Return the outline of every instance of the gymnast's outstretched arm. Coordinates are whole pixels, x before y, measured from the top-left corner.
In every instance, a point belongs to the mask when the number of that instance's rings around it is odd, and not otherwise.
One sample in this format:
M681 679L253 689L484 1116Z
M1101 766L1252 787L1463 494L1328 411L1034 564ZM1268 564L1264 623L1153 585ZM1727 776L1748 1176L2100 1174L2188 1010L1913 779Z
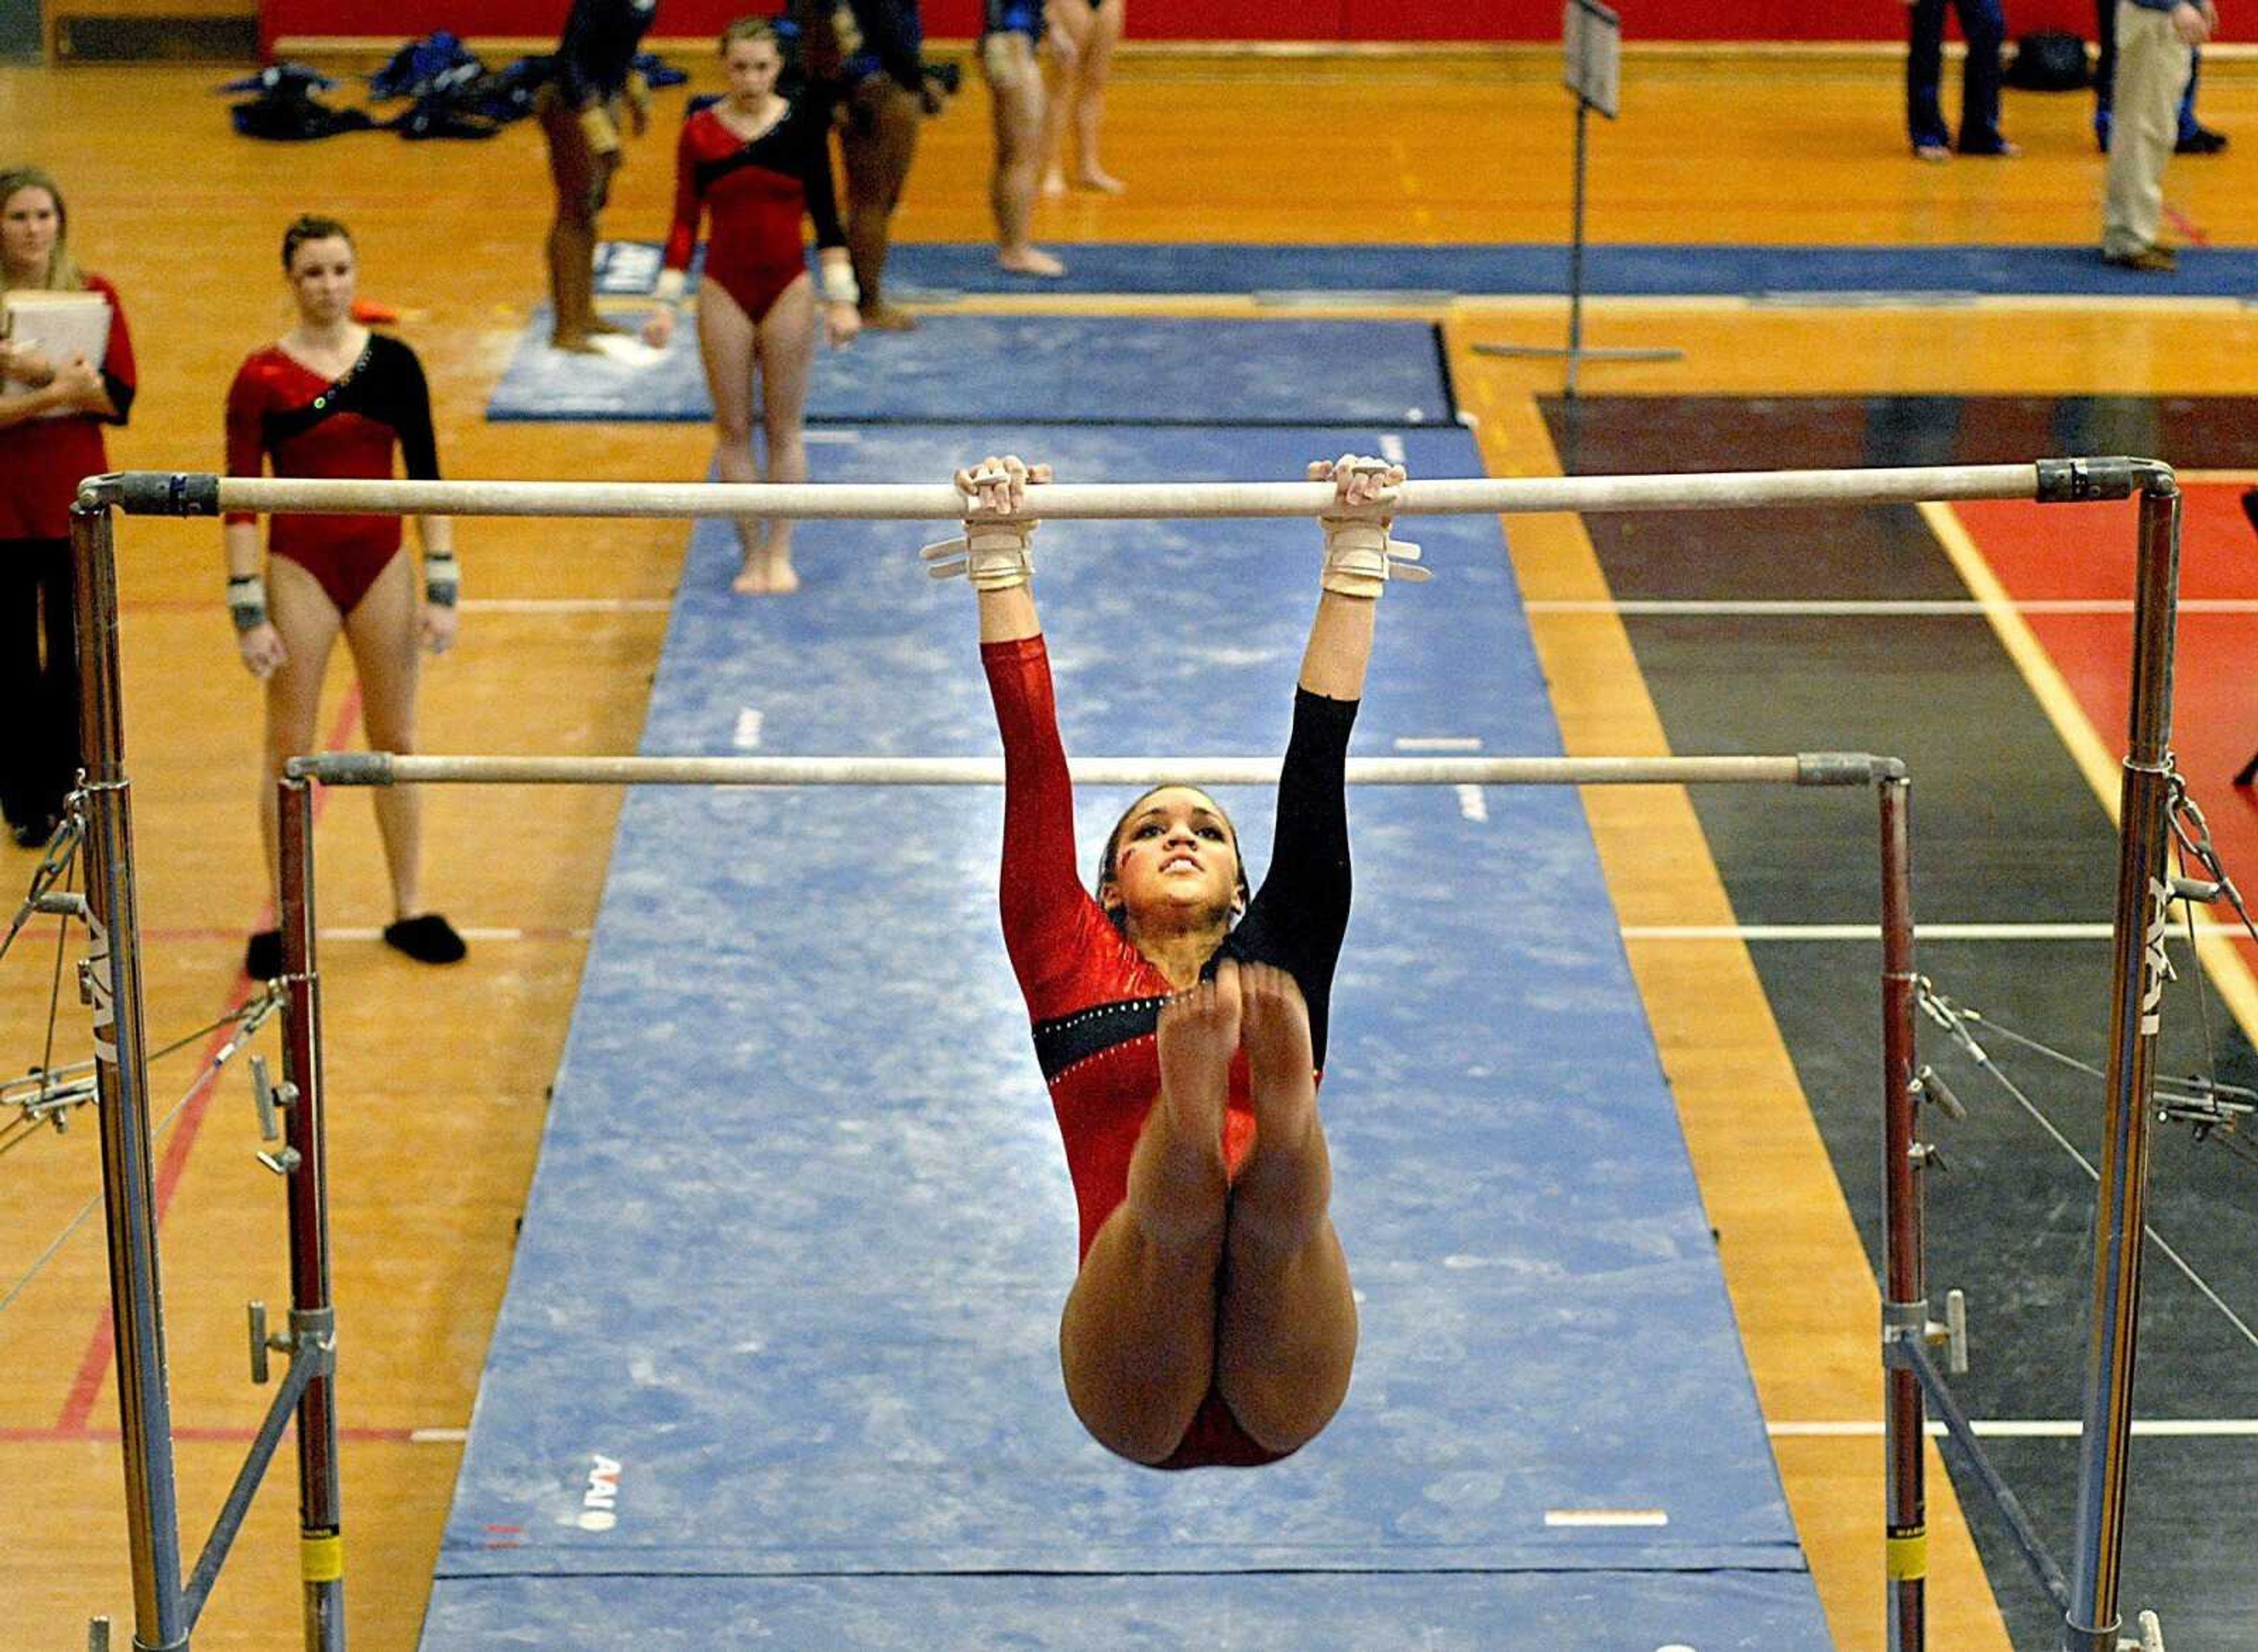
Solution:
M1391 516L1377 520L1345 516L1323 518L1326 532L1326 557L1320 599L1297 679L1302 689L1335 700L1360 700L1374 629L1377 603L1388 577L1388 552L1357 542L1376 539L1384 548ZM1309 480L1334 482L1343 508L1385 503L1407 475L1402 467L1345 454L1338 460L1311 462L1307 471Z

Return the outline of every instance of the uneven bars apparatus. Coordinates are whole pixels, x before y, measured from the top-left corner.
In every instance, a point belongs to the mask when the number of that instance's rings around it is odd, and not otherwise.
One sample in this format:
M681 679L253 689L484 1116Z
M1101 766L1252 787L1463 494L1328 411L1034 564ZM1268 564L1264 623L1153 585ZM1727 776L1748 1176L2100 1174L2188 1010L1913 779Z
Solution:
M957 520L967 502L952 486L319 480L131 471L84 482L73 511L96 1058L138 1652L184 1652L202 1593L182 1592L149 1159L146 1072L118 664L114 513L190 516L225 511L479 515ZM2001 1507L2063 1613L2062 1652L2118 1652L2118 1595L2155 1036L2148 995L2162 988L2161 956L2147 942L2169 899L2169 725L2181 498L2171 468L2154 460L2098 457L2017 464L1407 482L1388 507L1396 514L1686 510L1985 500L2066 503L2139 499L2134 653L2114 920L2108 1111L2097 1206L2074 1578L2065 1590L2008 1495ZM1474 760L1484 781L1442 779L1466 770L1454 760L1429 760L1425 783L1781 783L1877 785L1881 809L1886 1224L1884 1295L1890 1648L1918 1652L1925 1646L1925 1391L1979 1469L1989 1469L1927 1351L1942 1330L1928 1316L1922 1230L1907 782L1900 766L1850 753L1767 759L1534 760ZM288 1123L302 1161L291 1186L294 1363L310 1361L298 1406L307 1646L337 1652L344 1640L338 1534L311 848L311 780L328 760L296 760L281 781L287 1080L297 1088ZM1334 489L1322 482L1044 486L1029 513L1054 520L1335 514ZM470 780L465 759L362 757L333 773L343 784ZM808 760L733 760L798 766L798 779L671 776L677 783L879 783L877 760L843 759L849 769L824 776ZM506 760L486 780L565 778L553 760ZM1168 767L1166 777L1221 780L1193 759ZM668 777L613 767L613 781L665 783ZM1516 761L1548 766L1513 775Z

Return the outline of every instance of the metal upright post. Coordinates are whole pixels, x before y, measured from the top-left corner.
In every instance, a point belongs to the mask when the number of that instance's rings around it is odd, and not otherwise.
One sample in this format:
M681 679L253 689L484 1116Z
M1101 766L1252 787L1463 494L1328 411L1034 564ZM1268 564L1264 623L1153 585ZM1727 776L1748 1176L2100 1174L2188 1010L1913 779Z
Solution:
M2172 474L2160 467L2142 478L2129 738L2121 791L2120 873L2114 921L2108 1099L2094 1227L2094 1253L2070 1602L2063 1635L2063 1652L2116 1652L2120 1624L2119 1591L2144 1224L2148 1119L2166 959L2162 947L2171 893L2164 876L2169 840L2171 690L2176 613L2181 496Z
M1580 365L1583 355L1582 333L1589 101L1580 95L1575 98L1575 130L1569 280L1569 330L1564 394L1572 401L1577 394Z
M293 1337L302 1346L309 1338L333 1351L335 1329L330 1283L313 851L313 786L304 780L278 779L279 911L287 1001L283 1059L285 1077L295 1090L286 1113L287 1145L297 1155L288 1176ZM333 1362L326 1358L302 1393L297 1413L304 1640L308 1652L341 1652L345 1643L343 1588L344 1576Z
M180 1562L178 1513L163 1333L129 788L124 769L113 524L108 503L85 497L72 510L76 649L81 680L81 755L89 954L84 985L91 1004L129 1542L134 1589L136 1652L184 1652L189 1643Z
M1881 898L1885 1217L1884 1333L1886 1350L1894 1337L1926 1338L1928 1327L1925 1269L1925 1218L1915 1074L1916 986L1911 893L1907 780L1893 776L1878 783L1882 888ZM1923 1652L1927 1556L1925 1472L1926 1409L1918 1372L1893 1358L1885 1362L1885 1567L1889 1652Z

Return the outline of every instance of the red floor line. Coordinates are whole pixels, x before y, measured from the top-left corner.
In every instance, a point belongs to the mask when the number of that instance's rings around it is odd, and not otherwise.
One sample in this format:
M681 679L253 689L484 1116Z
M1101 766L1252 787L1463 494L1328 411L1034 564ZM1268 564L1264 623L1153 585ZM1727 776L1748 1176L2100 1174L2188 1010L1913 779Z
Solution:
M84 1429L114 1355L115 1327L110 1307L105 1305L67 1393L56 1427L67 1434ZM154 1221L160 1228L218 1086L208 1083L184 1110L167 1142L155 1180ZM359 722L361 701L358 683L345 695L323 750L340 750ZM229 1010L240 1009L252 995L252 982L238 972ZM203 1065L234 1032L232 1026L216 1031L203 1053ZM271 897L261 911L259 927L268 927L274 911ZM317 819L326 798L317 787L314 801Z
M2165 216L2178 234L2189 243L2199 247L2209 247L2212 244L2211 238L2200 224L2168 203L2163 209Z

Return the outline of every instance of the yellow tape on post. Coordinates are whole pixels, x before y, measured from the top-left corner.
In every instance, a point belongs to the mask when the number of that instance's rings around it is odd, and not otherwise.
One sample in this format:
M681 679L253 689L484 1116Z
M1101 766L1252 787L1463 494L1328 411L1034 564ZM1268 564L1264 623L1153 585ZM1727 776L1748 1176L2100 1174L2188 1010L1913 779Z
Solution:
M1925 1528L1892 1528L1885 1540L1885 1574L1890 1582L1924 1580L1927 1574L1927 1535Z
M324 1534L302 1533L301 1545L302 1578L306 1583L324 1583L338 1581L344 1575L343 1545L341 1534L332 1532Z

